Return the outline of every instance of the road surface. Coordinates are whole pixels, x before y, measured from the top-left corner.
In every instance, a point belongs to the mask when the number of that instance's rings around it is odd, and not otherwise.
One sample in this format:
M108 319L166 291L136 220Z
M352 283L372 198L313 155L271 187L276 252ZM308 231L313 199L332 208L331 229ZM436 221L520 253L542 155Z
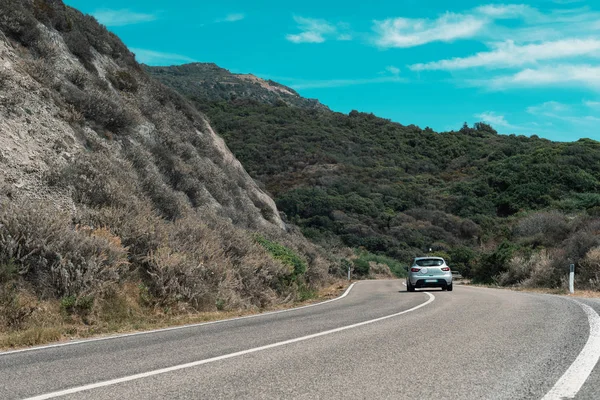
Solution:
M559 399L564 396L580 399L600 399L600 365L596 365L600 350L600 327L593 324L600 311L600 301L580 299L580 303L563 297L459 286L452 292L432 290L407 293L402 280L360 281L342 298L319 305L282 312L195 326L23 351L0 353L0 399L50 398L73 399L319 399Z

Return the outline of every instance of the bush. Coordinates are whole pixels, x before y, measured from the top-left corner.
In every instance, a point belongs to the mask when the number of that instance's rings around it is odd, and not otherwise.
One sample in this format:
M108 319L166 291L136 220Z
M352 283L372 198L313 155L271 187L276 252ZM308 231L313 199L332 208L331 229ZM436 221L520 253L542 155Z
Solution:
M130 111L116 99L108 94L104 93L97 89L91 89L83 92L76 89L72 90L66 88L63 93L66 97L66 101L73 105L88 120L95 123L101 127L115 133L121 133L133 124L135 120Z
M26 47L33 47L40 37L41 32L37 25L37 21L29 9L25 7L22 1L2 1L0 4L0 29L10 37L18 41Z
M497 276L506 271L508 263L512 256L515 250L515 247L512 243L505 241L492 252L491 253L483 254L473 270L473 282L488 284L493 283Z
M545 250L542 250L529 255L523 254L518 254L512 257L507 263L506 270L497 275L495 278L496 283L503 286L510 286L517 285L525 287L548 287L553 288L560 285L560 272L553 267L553 259L551 253Z
M10 74L6 68L0 67L0 89L5 89L7 86L10 80Z
M89 42L84 34L77 29L71 31L64 34L63 37L64 40L71 53L77 57L88 71L96 72L96 69L93 63L94 59Z
M125 70L112 70L107 73L107 78L111 83L116 90L134 93L138 91L139 85L136 79L129 71Z
M40 296L56 295L61 296L75 295L92 292L105 284L118 281L122 275L127 264L127 253L116 237L106 238L99 228L73 227L69 216L38 203L16 203L0 200L0 264L15 263L20 277L28 281Z
M50 184L70 189L73 200L79 203L94 207L112 206L123 207L131 202L138 189L136 176L130 165L119 161L111 156L107 151L100 151L79 154L72 163L63 167L55 166L55 169L48 173L47 179Z
M588 251L584 259L579 263L579 267L576 272L578 286L597 291L600 290L600 247L596 247Z
M25 64L27 73L33 78L40 83L46 86L50 86L52 84L54 77L54 71L52 67L43 59L39 59L37 60L30 60Z
M269 240L259 235L256 235L255 240L269 252L273 258L281 262L292 269L290 273L290 280L295 281L305 273L307 269L307 264L302 258L291 249L280 244Z
M353 269L355 274L359 276L368 276L370 271L370 265L368 261L362 258L358 258L353 260L354 267Z
M374 254L364 251L359 251L357 255L359 260L361 260L359 269L363 271L365 270L365 264L361 261L366 261L369 265L374 264L378 264L387 266L392 273L397 277L406 277L407 273L403 265L395 259L387 256ZM367 270L367 274L370 272L370 266ZM356 259L354 263L356 269Z
M562 242L569 233L569 227L565 215L555 212L539 212L531 214L527 216L519 222L515 230L515 234L531 244L536 245L554 246Z
M85 71L77 68L68 71L65 75L68 80L81 90L85 89L86 84L87 80L87 75Z

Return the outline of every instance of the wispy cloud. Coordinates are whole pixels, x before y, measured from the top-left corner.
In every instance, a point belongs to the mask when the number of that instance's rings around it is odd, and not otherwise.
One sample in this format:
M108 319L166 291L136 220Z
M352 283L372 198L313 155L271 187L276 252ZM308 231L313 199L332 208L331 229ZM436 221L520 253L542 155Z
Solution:
M374 43L381 48L405 48L418 46L433 42L450 42L467 39L486 41L505 41L512 40L516 42L560 40L566 36L586 34L591 35L593 31L600 29L600 13L584 8L551 10L544 13L533 7L521 4L489 4L459 13L448 12L435 19L391 18L381 21L374 21L373 26L376 36ZM506 20L513 20L510 24L506 24Z
M397 76L400 74L401 70L397 67L390 65L385 68L385 70L395 76Z
M122 26L155 21L157 19L157 15L153 14L134 12L127 9L114 10L108 9L99 9L92 14L100 23L109 27Z
M584 105L590 108L596 108L600 109L600 101L584 101Z
M240 21L245 19L245 14L241 13L232 13L234 14L229 14L223 18L222 18L215 20L215 23L230 22L235 22Z
M492 68L499 68L516 67L534 64L540 61L586 56L600 57L600 39L566 39L562 40L536 44L518 45L511 40L501 43L493 43L494 50L486 52L481 52L469 57L449 59L426 63L414 64L409 67L413 70L419 71L428 70L454 70L481 67Z
M401 35L404 42L388 42L388 47L394 44L409 46L445 40L431 33L449 26L449 40L468 39L481 42L489 49L465 56L427 61L407 66L414 71L448 71L456 74L455 81L469 85L490 88L494 90L519 89L539 87L582 87L594 90L600 90L600 23L600 13L587 7L546 9L542 11L524 4L493 4L478 7L460 14L451 14L460 20L479 21L479 29L464 30L470 25L465 23L462 31L445 22L441 16L436 27L428 20L422 23L411 20L419 34L410 40ZM380 45L387 44L381 40L390 40L403 32L397 28L387 35L380 35ZM474 71L467 76L458 72L466 69Z
M476 8L473 12L488 16L495 19L514 18L530 15L534 15L537 14L537 10L527 5L519 4L492 4L488 5L484 5Z
M514 87L559 86L582 86L587 88L600 89L600 66L565 64L567 65L546 66L534 69L528 68L511 75L496 77L482 83L494 89L504 89Z
M554 101L549 101L538 105L528 107L526 111L530 114L541 117L547 117L566 122L573 125L586 126L597 125L600 121L600 117L588 114L586 109L579 105L569 105Z
M146 49L136 48L129 49L134 53L138 62L143 63L149 65L168 65L186 63L195 62L196 60L184 55L178 54L155 51Z
M349 29L348 24L342 23L334 24L322 19L317 19L294 16L294 19L298 26L298 29L302 32L295 34L289 34L285 36L287 40L294 43L322 43L329 39L345 41L352 39L352 35L346 31Z
M528 107L526 111L530 114L541 116L553 116L557 113L561 113L569 110L570 107L562 103L555 101L548 101L541 104Z
M479 114L474 115L474 117L482 121L490 124L495 127L497 126L509 128L513 126L506 120L504 115L500 115L496 113L491 111L487 111Z
M468 15L451 13L447 13L434 20L402 18L396 18L379 21L374 21L374 29L378 36L376 43L379 47L388 48L405 48L417 46L436 41L449 42L459 39L469 38L474 36L481 31L486 23L485 19L478 18L472 15Z

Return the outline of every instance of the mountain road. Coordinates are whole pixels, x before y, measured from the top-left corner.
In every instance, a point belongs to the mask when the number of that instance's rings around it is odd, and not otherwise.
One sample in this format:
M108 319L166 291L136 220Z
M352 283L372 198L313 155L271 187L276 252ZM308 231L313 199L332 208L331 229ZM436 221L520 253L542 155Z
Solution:
M260 399L322 399L340 398L363 399L600 399L600 316L600 301L455 285L454 291L426 290L408 293L401 279L356 282L341 298L312 306L210 323L0 353L0 399L220 399L237 398Z

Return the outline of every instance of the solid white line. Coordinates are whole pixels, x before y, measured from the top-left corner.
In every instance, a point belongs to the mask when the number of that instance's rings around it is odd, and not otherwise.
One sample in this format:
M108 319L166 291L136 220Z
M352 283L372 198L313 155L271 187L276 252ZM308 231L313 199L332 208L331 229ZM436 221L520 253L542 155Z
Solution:
M236 357L282 346L307 340L351 329L381 321L414 311L429 304L435 300L435 296L427 292L422 292L429 296L429 299L425 302L408 310L366 321L329 330L309 335L267 345L211 358L188 363L129 376L81 386L31 397L23 400L44 400L81 392L131 381L180 370L194 367L218 361Z
M548 393L544 396L542 400L553 400L570 399L574 398L588 378L600 358L600 317L592 307L575 300L574 301L581 307L586 314L588 318L590 328L589 337L586 344L576 359Z
M85 344L92 342L102 341L149 334L185 329L222 323L277 314L294 311L311 307L319 306L345 298L357 282L353 282L342 295L336 298L313 304L282 310L274 311L227 319L213 321L158 329L124 334L114 335L96 338L80 340L41 346L27 348L3 352L0 352L0 357L2 356L25 352L41 350L52 348L74 345Z

